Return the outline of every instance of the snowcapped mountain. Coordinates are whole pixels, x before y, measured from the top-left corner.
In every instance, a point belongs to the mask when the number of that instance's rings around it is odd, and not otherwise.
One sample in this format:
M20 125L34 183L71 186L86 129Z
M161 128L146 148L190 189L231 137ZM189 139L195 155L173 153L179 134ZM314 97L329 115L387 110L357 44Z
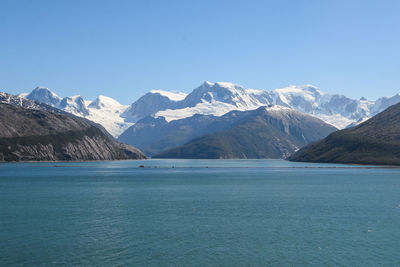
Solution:
M38 101L62 110L77 116L83 117L94 122L101 124L109 133L115 137L117 137L130 126L134 123L125 122L125 119L121 116L129 106L123 105L111 98L100 95L93 101L86 101L79 95L62 98L58 96L47 88L42 87L38 87L28 94L22 94L20 95L28 99Z
M67 97L63 98L60 102L56 107L61 109L72 114L85 116L89 115L89 111L87 108L83 99L80 95L76 95L76 96Z
M305 113L313 115L341 129L352 123L356 122L366 117L370 117L370 107L373 103L372 101L364 100L353 100L339 94L332 95L326 94L318 88L312 85L298 86L291 86L274 90L270 93L273 99L273 104L281 105L289 107Z
M47 88L43 87L36 87L33 91L25 96L27 99L34 100L40 102L45 103L52 106L56 106L60 103L62 99L57 95L51 91Z
M12 104L13 105L20 106L27 109L37 109L46 110L55 113L60 110L58 110L50 106L40 103L33 101L31 101L20 95L17 96L2 92L0 92L0 103Z
M87 107L89 114L85 118L96 122L102 125L115 137L117 137L128 128L134 123L127 122L125 118L122 117L122 114L126 111L129 106L120 104L119 102L109 97L99 95L93 102L87 101Z
M161 90L151 90L129 106L123 105L110 97L100 96L92 101L85 101L80 95L76 96L61 98L46 88L38 87L28 94L21 94L20 96L41 102L93 121L102 124L113 136L117 137L133 124L148 116L157 118L162 117L168 122L187 118L196 114L221 116L233 110L244 111L257 109L261 106L278 105L294 109L314 116L340 129L360 123L382 111L391 105L400 102L400 94L390 97L384 97L374 101L363 99L355 100L339 94L327 94L313 85L297 86L293 85L269 91L261 89L251 89L235 84L227 82L211 82L207 81L189 93L172 92Z
M267 91L262 90L246 89L242 86L226 82L221 82L213 83L206 81L198 88L194 89L192 93L188 94L186 98L178 102L166 109L160 111L155 114L156 117L162 116L168 121L180 119L192 116L197 114L221 116L232 110L237 110L242 111L255 109L261 106L267 105L271 103L271 98Z
M128 122L135 122L147 116L154 116L157 112L161 110L165 110L171 108L178 108L177 103L184 100L188 94L182 93L177 93L160 90L151 90L150 92L141 97L130 106L122 115Z
M199 87L193 90L182 102L181 106L186 107L193 107L201 103L208 102L208 103L215 102L220 102L235 106L239 109L253 109L269 103L268 95L266 91L260 90L245 89L244 87L231 83L225 82L221 82L213 83L206 81Z
M23 97L40 102L62 110L77 116L83 117L100 124L113 136L117 137L123 132L137 121L149 115L153 115L160 110L175 107L176 103L183 100L188 95L184 93L177 93L160 90L153 90L146 94L136 101L130 106L121 104L112 98L100 95L93 101L84 100L80 95L72 96L61 98L49 89L44 87L37 87L29 94L23 93L18 96Z
M232 110L237 110L242 111L255 109L261 106L270 105L279 105L291 108L314 116L341 129L351 124L356 124L367 119L382 111L391 105L400 102L400 94L394 96L389 98L381 98L376 101L371 101L364 98L359 100L355 100L339 94L327 94L313 85L297 86L292 85L284 88L280 88L270 91L263 90L247 89L239 85L223 82L212 83L207 81L199 87L195 89L182 100L178 101L169 101L159 108L155 105L149 104L152 108L151 112L147 112L134 103L137 114L141 114L136 119L142 118L146 116L164 117L167 121L171 121L186 118L198 114L221 116ZM143 101L140 105L147 106Z

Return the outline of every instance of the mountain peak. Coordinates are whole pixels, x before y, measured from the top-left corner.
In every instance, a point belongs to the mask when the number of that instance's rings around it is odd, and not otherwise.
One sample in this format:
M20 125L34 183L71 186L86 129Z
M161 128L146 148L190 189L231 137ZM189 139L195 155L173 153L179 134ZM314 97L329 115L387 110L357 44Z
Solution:
M47 93L53 95L55 97L61 98L60 97L48 88L47 87L37 86L36 88L32 90L31 94L35 92L36 93L40 92L41 93Z
M102 95L97 95L99 96L95 99L97 99L103 102L109 102L118 103L118 104L120 103L116 100L110 97Z
M76 95L74 96L66 97L62 99L59 105L60 108L70 113L77 115L81 115L81 114L85 115L89 115L89 112L83 99L80 95Z
M82 96L78 94L76 95L75 95L67 97L66 98L74 100L81 98L82 98Z
M237 84L230 82L216 82L214 83L209 81L205 81L200 87L204 87L209 88L218 87L227 89L231 90L240 89L242 89L243 91L244 87L238 84Z
M38 86L34 88L33 91L38 90L42 90L40 89L45 90L51 91L49 88L41 86Z
M124 106L114 99L113 98L102 95L99 95L99 96L87 106L90 108L94 108L98 109L106 107L109 108L119 108Z
M51 93L51 90L49 88L41 86L38 86L34 88L31 92L33 92L43 90L50 91Z
M38 86L30 93L26 96L26 98L32 100L44 103L52 106L56 106L61 100L61 98L56 94L49 89L45 87L40 87Z
M207 80L202 84L206 86L210 86L210 87L214 85L215 84Z

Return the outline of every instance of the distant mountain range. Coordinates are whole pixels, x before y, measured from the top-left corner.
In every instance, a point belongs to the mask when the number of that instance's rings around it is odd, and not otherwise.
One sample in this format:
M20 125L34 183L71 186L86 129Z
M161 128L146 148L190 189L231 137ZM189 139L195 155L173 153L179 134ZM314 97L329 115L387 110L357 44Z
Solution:
M103 160L126 159L142 159L146 157L137 149L128 145L118 142L110 136L102 126L80 117L78 117L45 104L4 93L0 93L0 161L31 161L80 160ZM49 95L49 101L53 100L51 95Z
M133 124L125 121L125 119L120 115L130 106L125 106L113 99L105 96L100 95L94 101L86 101L79 95L62 98L46 88L38 87L28 94L20 94L21 97L40 102L64 111L80 117L83 117L87 119L100 124L110 133L115 137L119 136L123 131Z
M292 161L316 162L335 163L377 164L382 165L400 165L400 103L392 106L370 119L354 127L334 132L324 139L306 146L290 157Z
M103 134L109 132L120 141L138 147L148 156L178 158L285 158L307 144L321 139L336 130L356 126L356 128L333 134L325 140L358 129L358 124L365 125L367 120L390 106L400 102L400 94L390 97L383 97L374 101L363 98L356 100L337 94L327 94L313 85L291 86L270 91L245 88L239 85L225 82L214 83L206 81L189 94L159 90L151 90L130 105L122 105L112 98L101 96L92 101L84 100L80 95L61 98L47 88L38 87L28 94L20 94L25 99L34 100L36 104L44 103L47 109L52 108L58 112L63 112L86 119L88 123L94 126L98 123L104 127ZM319 151L306 152L302 149L291 158L295 160L329 161L328 157L315 158ZM369 162L360 156L360 162ZM325 145L323 150L328 149L329 145ZM316 149L320 147L308 146Z
M385 109L391 105L400 102L400 93L390 98L382 97L375 101L367 100L363 98L356 100L337 94L332 95L326 94L318 88L312 85L300 86L291 86L270 91L263 90L247 89L239 85L225 82L212 83L207 81L186 96L182 93L177 94L164 91L152 91L137 100L124 114L129 117L136 119L131 122L137 122L138 120L147 116L164 117L168 122L189 117L196 114L220 116L232 110L253 110L259 107L269 105L279 105L297 110L314 116L341 129L351 124L355 124L361 122ZM142 107L148 107L147 111Z
M329 95L312 85L300 86L291 86L270 91L263 90L247 89L239 85L225 82L205 82L194 90L190 94L171 92L160 90L153 90L141 97L130 106L121 104L112 98L101 96L92 101L84 100L80 95L61 98L46 88L38 87L28 94L21 94L21 96L44 103L101 124L116 138L132 125L149 116L156 118L163 117L168 122L191 117L196 114L205 115L221 116L233 110L243 111L256 109L262 106L273 105L279 105L312 115L340 129L360 123L382 111L391 105L400 102L400 94L390 97L382 97L375 101L364 99L354 100L338 94Z
M210 159L233 158L286 158L301 147L309 143L323 138L337 129L315 117L288 108L276 106L261 107L255 110L247 111L233 111L221 117L213 117L214 121L207 128L209 133L203 135L188 142L183 145L170 149L155 155L156 158L205 158ZM198 125L188 125L180 128L188 129L190 126L192 129ZM197 121L201 121L201 115L197 115ZM172 137L177 135L169 133L167 136ZM159 131L155 127L153 132ZM212 119L209 116L207 120Z

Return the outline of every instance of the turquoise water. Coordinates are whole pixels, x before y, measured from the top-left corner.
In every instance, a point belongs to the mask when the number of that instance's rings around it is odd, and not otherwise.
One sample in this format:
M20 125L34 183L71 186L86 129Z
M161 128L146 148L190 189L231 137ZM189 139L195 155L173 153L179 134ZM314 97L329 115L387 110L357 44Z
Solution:
M148 160L143 161L88 162L82 163L30 163L0 164L0 265L44 266L81 265L114 266L118 265L139 266L205 266L209 265L232 266L400 266L400 169L384 168L367 168L362 166L294 163L277 160Z

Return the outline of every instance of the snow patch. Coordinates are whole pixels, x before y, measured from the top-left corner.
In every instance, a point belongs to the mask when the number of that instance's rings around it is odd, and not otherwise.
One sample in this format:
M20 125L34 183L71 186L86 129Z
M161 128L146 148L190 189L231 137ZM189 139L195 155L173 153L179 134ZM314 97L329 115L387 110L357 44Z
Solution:
M21 93L17 95L19 97L26 98L27 95L29 95L29 93Z
M161 90L151 90L150 93L159 94L168 98L173 101L179 101L185 99L185 98L187 95L186 93L180 92L173 92Z
M114 99L103 95L99 95L95 100L90 102L87 106L89 113L88 115L84 116L85 118L93 121L102 125L109 133L115 137L117 137L128 128L134 124L132 123L124 121L126 120L120 115L129 108L129 105L123 105Z
M193 107L188 107L176 110L170 109L165 110L157 112L155 115L156 118L160 117L164 117L167 122L187 118L192 116L196 114L208 115L221 116L233 110L252 110L250 109L239 108L235 106L230 104L217 101L210 102L204 102L200 103Z

